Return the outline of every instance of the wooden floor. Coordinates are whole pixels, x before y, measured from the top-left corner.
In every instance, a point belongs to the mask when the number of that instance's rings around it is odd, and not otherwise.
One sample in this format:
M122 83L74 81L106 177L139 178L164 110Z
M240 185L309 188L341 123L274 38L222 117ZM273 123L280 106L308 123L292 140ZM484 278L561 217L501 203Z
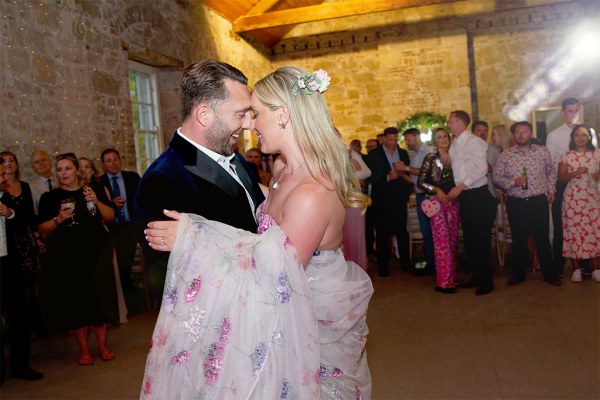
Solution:
M577 285L564 278L562 287L550 286L543 281L539 272L530 275L525 283L514 287L506 287L507 272L499 268L495 276L496 290L490 295L479 297L474 295L474 289L466 289L450 295L433 292L434 277L415 277L392 264L390 278L381 278L375 273L374 260L370 261L375 292L370 305L368 320L370 331L367 347L369 363L373 379L373 399L600 399L600 322L600 284L587 279ZM32 366L44 372L46 376L42 381L30 382L8 378L0 391L1 399L134 399L139 397L146 354L156 314L147 312L130 318L128 322L110 330L109 344L117 356L112 362L102 362L97 357L93 366L81 367L76 364L77 351L74 339L68 336L53 335L36 338L33 342Z

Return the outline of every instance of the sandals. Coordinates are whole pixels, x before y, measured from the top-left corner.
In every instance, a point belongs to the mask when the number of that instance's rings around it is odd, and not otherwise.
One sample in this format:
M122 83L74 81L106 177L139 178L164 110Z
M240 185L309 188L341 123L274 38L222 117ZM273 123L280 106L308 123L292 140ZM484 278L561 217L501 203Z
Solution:
M93 364L93 359L90 354L81 354L78 359L78 362L80 366L88 366L92 364Z
M102 361L109 361L115 358L115 353L108 349L103 349L105 350L100 350L99 354Z

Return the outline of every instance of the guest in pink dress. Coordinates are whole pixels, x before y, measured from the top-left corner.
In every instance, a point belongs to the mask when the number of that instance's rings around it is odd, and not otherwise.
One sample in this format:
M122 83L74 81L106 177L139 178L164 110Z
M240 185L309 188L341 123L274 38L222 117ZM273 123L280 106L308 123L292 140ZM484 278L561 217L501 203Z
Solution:
M446 195L455 185L448 151L451 143L450 135L444 128L438 128L434 134L434 141L437 151L426 156L421 168L417 184L422 189L430 196L428 200L429 204L439 204L439 211L429 214L432 229L436 270L436 283L435 290L444 293L455 293L457 287L455 250L458 232L460 206L458 200L448 200ZM437 206L430 206L435 210Z
M343 231L343 250L346 261L352 261L359 265L366 272L368 267L366 250L365 229L365 216L363 211L358 208L347 208L346 213ZM360 183L371 176L371 171L363 160L361 155L356 150L350 150L350 162L356 176Z

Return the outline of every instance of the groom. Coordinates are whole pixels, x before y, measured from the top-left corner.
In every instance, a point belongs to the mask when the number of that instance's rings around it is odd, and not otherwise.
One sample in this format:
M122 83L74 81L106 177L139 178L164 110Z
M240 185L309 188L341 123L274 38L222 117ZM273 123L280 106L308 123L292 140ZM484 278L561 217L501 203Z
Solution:
M257 226L255 211L264 198L256 176L242 157L232 151L239 135L250 126L250 93L247 87L247 78L236 67L214 60L203 60L187 67L184 71L180 89L180 96L183 124L174 134L168 149L155 160L142 177L135 198L135 214L144 229L149 221L167 219L163 213L164 209L195 214L255 233ZM154 251L145 244L144 252L147 275L150 287L157 300L161 298L169 253Z

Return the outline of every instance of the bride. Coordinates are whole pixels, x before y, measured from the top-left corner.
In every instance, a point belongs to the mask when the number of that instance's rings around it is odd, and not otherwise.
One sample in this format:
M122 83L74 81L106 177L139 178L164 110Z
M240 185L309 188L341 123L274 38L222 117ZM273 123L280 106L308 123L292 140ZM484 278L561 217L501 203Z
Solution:
M255 84L251 100L253 116L252 130L259 135L262 153L282 153L275 161L268 199L257 210L259 225L256 235L199 216L166 211L166 215L179 222L156 221L149 224L146 233L150 246L157 250L171 251L161 310L153 335L140 398L289 399L367 399L371 397L371 380L364 348L367 336L366 313L373 288L368 275L354 263L346 262L340 247L346 208L365 208L370 200L361 191L348 159L345 144L334 129L322 93L329 87L330 79L322 69L312 74L295 67L281 67Z

